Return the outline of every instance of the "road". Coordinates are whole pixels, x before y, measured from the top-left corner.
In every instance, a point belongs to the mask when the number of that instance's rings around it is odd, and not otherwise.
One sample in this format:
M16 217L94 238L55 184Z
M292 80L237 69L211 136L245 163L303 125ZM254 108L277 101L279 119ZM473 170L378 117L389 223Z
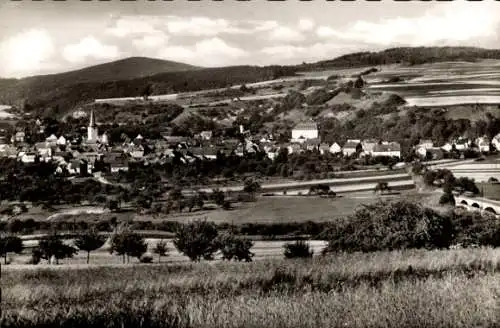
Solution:
M322 179L306 181L283 183L274 183L261 185L261 189L264 191L286 189L293 189L308 188L311 186L321 184L327 184L332 186L339 185L351 185L372 183L373 185L381 181L394 182L404 180L410 180L409 174L403 173L405 174L398 174L374 176L367 177L349 178ZM240 185L238 186L225 187L219 188L223 191L242 191L244 186ZM211 192L213 188L201 188L200 191L207 192Z

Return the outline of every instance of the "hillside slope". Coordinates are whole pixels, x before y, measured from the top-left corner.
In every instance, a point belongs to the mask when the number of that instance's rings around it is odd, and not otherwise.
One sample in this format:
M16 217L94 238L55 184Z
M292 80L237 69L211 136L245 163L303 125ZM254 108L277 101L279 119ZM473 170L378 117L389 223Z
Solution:
M293 66L270 66L266 67L242 66L211 68L201 68L180 63L141 57L134 57L82 69L77 71L18 79L0 79L0 104L16 105L32 111L49 115L64 115L78 105L99 98L141 96L147 86L151 86L153 94L173 93L225 87L235 84L257 82L265 80L294 75L298 71L335 69L349 67L367 67L388 64L412 65L448 61L475 61L483 59L500 59L500 50L495 50L467 47L407 47L405 48L393 48L378 52L362 52L345 55L331 60L321 61L316 63Z
M344 55L330 60L326 60L308 64L303 64L296 67L302 70L313 70L330 68L371 66L391 64L402 64L413 65L438 62L455 61L474 61L482 59L500 59L500 49L487 49L471 47L400 47L398 48L392 48L377 52L361 52Z

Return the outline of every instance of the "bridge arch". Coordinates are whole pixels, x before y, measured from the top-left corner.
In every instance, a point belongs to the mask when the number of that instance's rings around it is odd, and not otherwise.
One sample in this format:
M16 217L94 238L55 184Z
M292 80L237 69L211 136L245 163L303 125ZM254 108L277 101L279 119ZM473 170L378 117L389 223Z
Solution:
M480 208L480 205L477 203L473 203L471 206L475 208Z
M495 210L491 207L486 207L484 210L484 211L489 212L495 214L497 214Z
M460 203L460 204L467 205L468 205L467 201L466 200L462 200Z

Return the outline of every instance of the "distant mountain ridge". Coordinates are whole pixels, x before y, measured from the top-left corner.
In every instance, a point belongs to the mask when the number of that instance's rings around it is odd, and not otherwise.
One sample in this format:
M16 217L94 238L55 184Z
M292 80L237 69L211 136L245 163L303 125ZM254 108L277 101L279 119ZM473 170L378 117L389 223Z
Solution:
M500 59L500 49L488 49L473 47L455 47L448 46L444 47L404 47L392 48L377 52L360 52L348 54L329 60L324 60L309 64L298 65L297 68L304 69L317 69L364 66L371 66L391 64L404 64L413 65L449 61L474 61L482 59Z
M361 52L344 55L339 57L310 64L283 66L238 66L211 68L204 68L182 63L144 57L132 57L64 73L36 76L19 79L0 79L0 104L10 104L24 107L28 110L46 108L45 114L59 116L69 111L75 106L99 98L106 98L132 96L141 96L147 86L151 84L153 94L192 91L214 88L223 88L235 84L248 83L294 75L299 71L342 68L349 67L367 67L395 63L412 65L448 61L473 61L483 59L500 59L500 50L465 47L399 47L376 52Z

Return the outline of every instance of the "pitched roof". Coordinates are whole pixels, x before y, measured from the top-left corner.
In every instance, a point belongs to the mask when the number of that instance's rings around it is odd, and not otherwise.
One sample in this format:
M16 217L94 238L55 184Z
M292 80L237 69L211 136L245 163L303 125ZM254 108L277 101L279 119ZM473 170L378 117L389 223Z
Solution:
M398 143L392 142L394 143L384 144L378 144L374 146L373 152L381 152L400 151L401 149L400 144Z
M318 125L313 121L308 121L310 122L302 122L298 124L294 127L294 130L316 130L318 129Z
M349 141L348 141L344 144L343 148L345 149L346 148L356 148L359 144L359 142Z

